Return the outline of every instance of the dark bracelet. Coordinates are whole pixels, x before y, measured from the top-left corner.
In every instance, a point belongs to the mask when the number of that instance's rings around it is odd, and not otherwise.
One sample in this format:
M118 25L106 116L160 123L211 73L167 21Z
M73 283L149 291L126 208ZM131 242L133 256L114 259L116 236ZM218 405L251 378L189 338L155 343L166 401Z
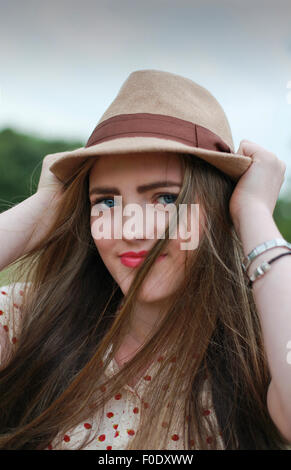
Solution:
M290 251L286 253L283 253L273 258L269 261L268 262L264 262L257 268L256 268L255 272L250 278L248 285L248 287L252 288L252 286L256 278L263 276L265 273L265 272L269 271L270 267L271 264L276 260L282 257L287 255L291 255L291 251Z

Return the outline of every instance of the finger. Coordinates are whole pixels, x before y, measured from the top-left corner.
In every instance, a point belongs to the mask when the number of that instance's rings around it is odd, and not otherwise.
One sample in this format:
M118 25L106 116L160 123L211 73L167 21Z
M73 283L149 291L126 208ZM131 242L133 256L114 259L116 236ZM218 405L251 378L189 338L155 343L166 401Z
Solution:
M252 155L255 151L254 144L255 146L255 144L245 139L241 141L238 149L236 153L240 155L248 156L252 156Z
M247 156L252 158L254 159L257 154L262 154L262 152L265 156L267 154L274 155L269 151L256 143L243 139L240 143L237 153L241 155Z

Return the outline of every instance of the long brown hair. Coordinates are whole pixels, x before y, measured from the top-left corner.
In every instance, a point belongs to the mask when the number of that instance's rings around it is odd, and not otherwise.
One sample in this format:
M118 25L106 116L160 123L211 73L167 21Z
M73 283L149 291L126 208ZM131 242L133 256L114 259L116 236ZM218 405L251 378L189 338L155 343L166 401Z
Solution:
M44 449L55 438L95 413L158 354L167 358L160 363L159 372L147 386L143 400L148 405L141 409L139 428L126 449L164 449L171 436L171 425L179 415L183 429L180 449L219 449L216 436L219 429L226 449L285 449L288 444L273 423L267 411L266 398L270 377L259 320L251 290L247 287L241 265L243 250L229 214L229 200L235 184L230 178L208 163L193 155L181 155L184 175L183 185L176 203L199 203L205 217L204 234L197 249L187 257L184 282L177 292L175 298L146 342L118 373L109 378L103 372L118 349L126 332L137 291L156 258L168 242L167 238L158 240L137 272L126 297L106 268L95 246L90 229L89 172L95 159L87 161L66 184L58 207L56 220L49 233L33 250L16 261L12 282L25 282L22 331L10 361L0 372L0 449ZM206 380L211 389L217 422L205 414L203 396ZM90 434L78 448L84 448L90 439ZM111 353L106 355L112 344Z

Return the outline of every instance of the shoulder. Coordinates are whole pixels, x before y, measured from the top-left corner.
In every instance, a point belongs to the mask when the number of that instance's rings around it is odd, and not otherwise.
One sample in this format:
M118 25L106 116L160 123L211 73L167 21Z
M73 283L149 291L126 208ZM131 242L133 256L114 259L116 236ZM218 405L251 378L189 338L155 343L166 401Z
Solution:
M25 288L31 283L18 282L11 284L0 286L0 323L3 327L5 332L7 333L11 343L13 344L17 341L17 337L20 331L22 316L21 307Z

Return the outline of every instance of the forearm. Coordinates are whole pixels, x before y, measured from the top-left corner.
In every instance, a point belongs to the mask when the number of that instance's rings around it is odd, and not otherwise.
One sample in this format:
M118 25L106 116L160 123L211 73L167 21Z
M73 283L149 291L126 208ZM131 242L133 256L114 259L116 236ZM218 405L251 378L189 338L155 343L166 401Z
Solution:
M277 391L284 414L291 424L291 365L287 355L291 350L287 345L291 340L291 256L285 256L272 263L271 269L253 283L253 294L260 319L268 362L272 380ZM270 212L262 208L258 210L250 210L240 217L239 224L235 225L236 230L242 242L245 256L258 245L274 238L284 238L278 229ZM257 266L263 262L267 261L280 254L288 252L288 248L276 247L261 254L252 262L248 270L249 275L253 273Z
M52 196L48 193L44 191L42 192L37 192L28 198L6 211L0 214L0 272L10 264L19 258L32 248L33 248L38 241L40 237L45 235L45 231L48 229L47 222L51 219L54 208L52 201Z

